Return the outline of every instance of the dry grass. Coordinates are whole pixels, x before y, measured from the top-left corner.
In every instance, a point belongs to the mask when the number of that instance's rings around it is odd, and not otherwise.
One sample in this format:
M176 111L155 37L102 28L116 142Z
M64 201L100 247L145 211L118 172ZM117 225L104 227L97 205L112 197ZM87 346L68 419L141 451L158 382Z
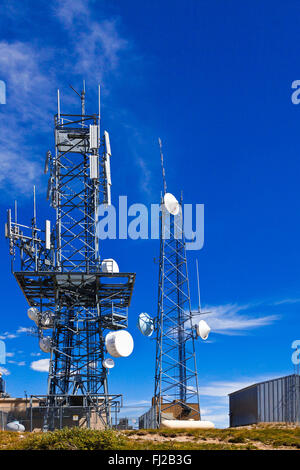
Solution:
M300 449L300 427L274 426L270 424L250 427L223 429L195 430L176 430L172 429L128 431L96 431L76 428L70 429L66 428L59 431L44 433L26 433L0 432L0 450L131 450L241 450Z

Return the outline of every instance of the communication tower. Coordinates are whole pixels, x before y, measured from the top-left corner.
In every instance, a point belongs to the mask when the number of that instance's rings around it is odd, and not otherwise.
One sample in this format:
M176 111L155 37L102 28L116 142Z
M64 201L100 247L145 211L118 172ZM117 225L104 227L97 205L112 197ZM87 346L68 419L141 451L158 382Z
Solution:
M167 188L161 142L159 138L163 183L163 192L161 198L160 223L160 248L157 316L153 319L146 313L139 314L138 327L145 336L151 336L155 332L156 349L155 372L155 383L150 422L153 424L148 427L160 427L162 420L201 420L199 397L199 391L195 347L195 339L199 336L206 340L211 329L203 319L196 326L191 307L190 293L185 240L183 227L182 196L179 204L173 194L167 192ZM200 307L196 314L201 314Z
M47 151L45 163L45 173L49 173L47 199L55 212L54 224L46 220L44 229L38 229L34 194L34 212L31 226L19 224L16 206L14 221L9 209L6 226L6 235L9 240L12 259L12 271L29 305L28 315L36 324L35 332L39 339L40 348L46 353L50 353L50 361L47 396L37 396L44 416L44 429L52 429L62 426L65 411L73 407L84 412L87 427L92 427L96 416L106 428L112 426L112 411L117 411L122 401L122 395L110 395L108 389L108 370L113 367L114 361L107 356L107 352L116 357L130 355L134 343L129 333L119 336L128 325L128 312L135 280L135 273L120 272L117 263L111 259L102 259L97 233L98 211L99 203L111 205L111 179L110 166L111 150L108 132L100 133L100 90L99 86L98 114L85 114L85 89L79 94L81 101L81 114L61 114L59 90L57 98L58 110L54 118L55 152ZM120 341L124 347L119 350ZM111 334L105 336L109 329Z

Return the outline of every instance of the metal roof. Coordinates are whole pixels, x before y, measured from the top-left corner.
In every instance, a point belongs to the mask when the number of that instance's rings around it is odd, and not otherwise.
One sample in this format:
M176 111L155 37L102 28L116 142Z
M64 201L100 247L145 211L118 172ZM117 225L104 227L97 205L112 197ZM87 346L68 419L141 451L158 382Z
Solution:
M299 374L291 374L286 376L275 378L276 379L271 379L253 384L249 386L243 388L235 391L228 394L228 396L230 396L245 390L250 389L259 385L272 382L290 377L299 376Z

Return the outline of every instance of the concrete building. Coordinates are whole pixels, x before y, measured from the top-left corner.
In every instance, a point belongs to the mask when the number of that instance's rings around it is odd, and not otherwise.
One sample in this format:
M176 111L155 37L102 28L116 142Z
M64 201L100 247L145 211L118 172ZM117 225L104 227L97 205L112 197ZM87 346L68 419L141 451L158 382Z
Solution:
M261 423L289 423L300 424L300 377L297 373L288 376L255 384L245 388L229 394L230 427L242 426Z
M23 424L26 431L42 431L46 409L45 404L40 399L32 397L31 399L6 397L0 399L0 430L6 430L7 423L16 420ZM105 428L105 418L103 415L102 420L92 409L89 414L87 408L83 406L82 400L82 396L74 396L74 402L69 402L69 406L57 408L54 415L55 425L56 428L71 427L89 427L92 429L100 430ZM90 425L88 426L88 420Z

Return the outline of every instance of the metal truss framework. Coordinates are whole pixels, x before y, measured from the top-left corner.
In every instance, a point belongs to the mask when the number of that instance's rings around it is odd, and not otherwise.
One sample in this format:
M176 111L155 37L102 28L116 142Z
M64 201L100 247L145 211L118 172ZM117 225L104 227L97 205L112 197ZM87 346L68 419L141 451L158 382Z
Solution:
M194 330L192 322L192 317L185 243L181 210L177 216L170 215L166 210L162 202L160 220L161 233L160 244L159 277L158 306L156 325L156 357L154 403L157 420L157 428L161 423L161 419L167 416L174 406L181 409L178 419L201 419L200 414L199 394L194 339Z
M31 227L20 225L17 220L17 210L14 222L9 209L5 235L10 239L10 252L13 257L12 270L30 306L36 306L42 313L46 309L53 313L50 366L48 384L48 396L45 428L52 428L54 420L50 416L55 407L56 397L81 394L102 415L103 402L106 407L106 425L110 427L110 404L107 380L107 371L102 364L105 355L104 334L105 329L117 330L127 327L127 309L130 304L135 278L135 273L102 273L97 230L99 202L110 205L110 159L111 153L108 133L104 131L104 137L100 140L100 115L85 115L85 91L81 95L82 111L80 115L60 114L60 103L54 119L55 135L55 156L48 151L45 166L45 173L50 171L47 198L56 212L54 229L37 229L35 207ZM40 339L45 338L45 328L38 322L37 333ZM104 397L100 410L98 401L93 398L101 393ZM13 265L18 250L19 254L17 270Z

